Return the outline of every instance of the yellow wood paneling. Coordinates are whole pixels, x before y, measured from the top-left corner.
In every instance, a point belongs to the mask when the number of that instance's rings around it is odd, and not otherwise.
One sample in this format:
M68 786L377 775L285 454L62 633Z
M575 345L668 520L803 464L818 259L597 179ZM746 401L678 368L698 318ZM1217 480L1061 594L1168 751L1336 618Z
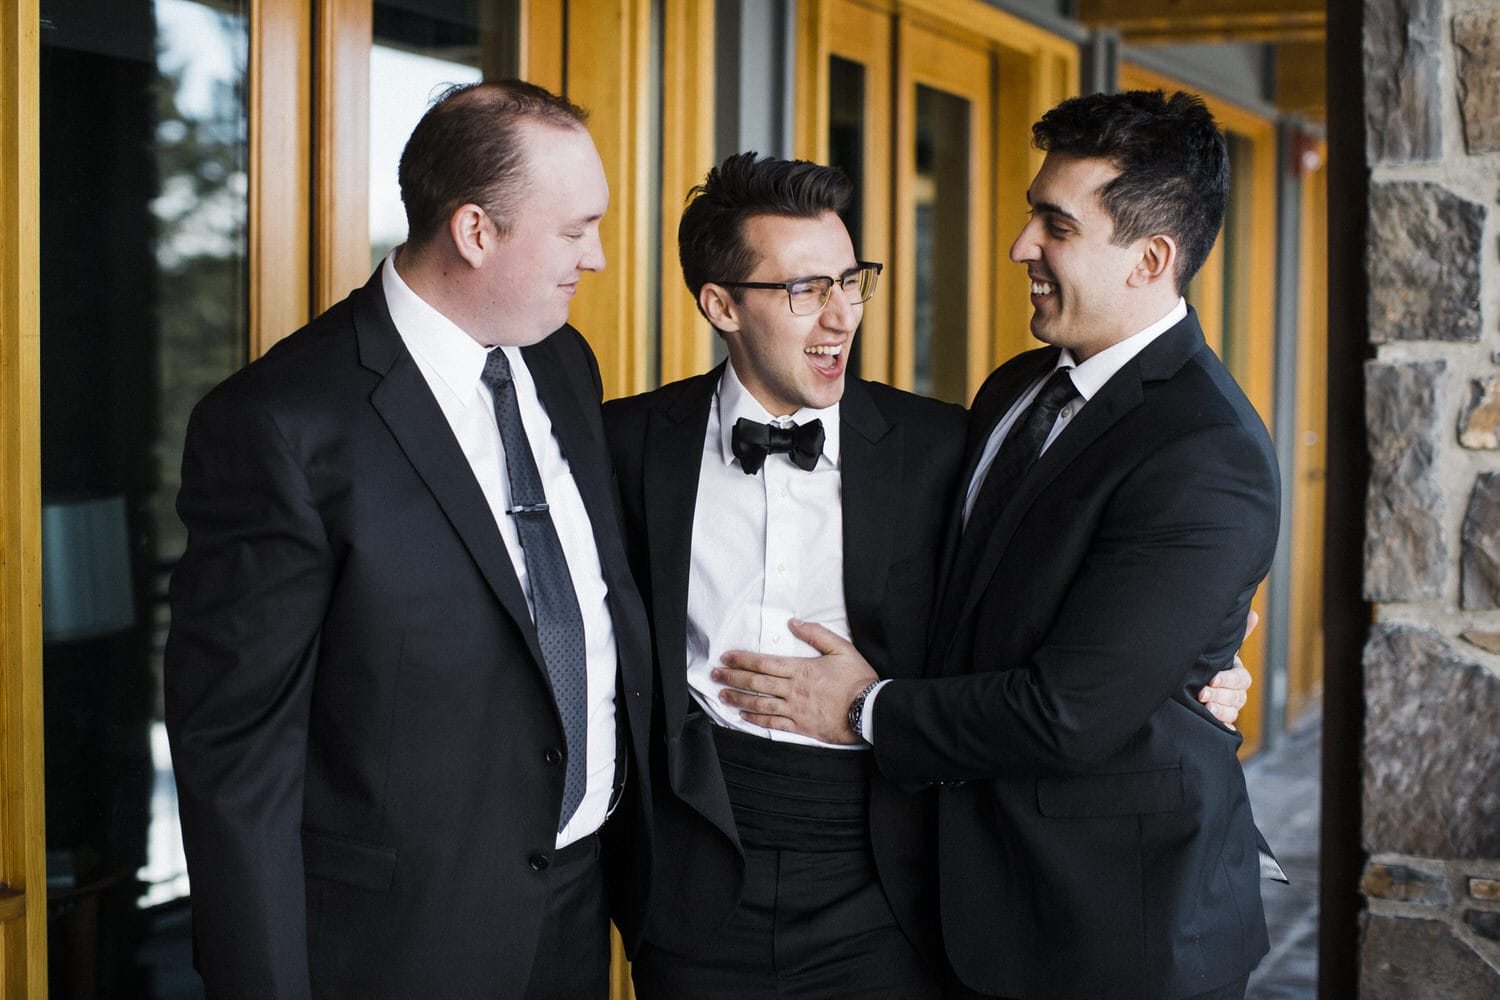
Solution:
M316 143L314 149L316 182L313 221L314 268L313 312L322 312L369 278L369 131L370 51L372 43L372 6L369 0L318 0L315 107Z
M1178 0L1080 0L1078 18L1091 27L1117 29L1128 42L1140 44L1178 43L1322 41L1326 19L1326 0L1195 0L1191 4Z
M1293 467L1285 472L1293 478L1293 491L1289 545L1293 553L1287 657L1288 687L1286 715L1289 726L1319 697L1323 678L1322 591L1326 470L1327 274L1327 170L1321 166L1302 179L1297 351L1296 433ZM1316 145L1319 162L1326 165L1326 145Z
M310 123L313 53L311 6L292 0L259 0L250 4L249 255L249 357L254 358L310 319L313 304L310 237L313 131Z
M994 253L993 187L992 110L995 74L991 52L904 19L898 24L895 114L895 215L897 232L914 232L917 206L916 149L917 86L924 86L960 97L969 104L969 164L967 181L969 202L968 350L966 399L989 371L992 287L989 281ZM904 388L912 388L915 347L915 297L916 247L913 239L903 239L895 247L894 311L891 384Z
M662 77L661 182L659 231L660 261L660 376L663 383L706 371L712 360L712 328L701 316L683 280L677 253L677 228L688 191L702 180L714 163L714 6L690 0L666 0L663 7L662 43L663 57Z
M648 285L647 250L658 222L649 213L649 159L654 138L649 128L649 89L641 84L649 75L649 0L594 0L568 4L565 72L568 97L590 111L590 130L601 155L610 187L610 209L601 229L607 269L583 280L570 317L587 338L599 358L606 399L645 390L645 344Z
M45 996L47 968L41 617L40 609L39 242L38 0L19 0L0 9L0 512L0 769L0 963L0 1000Z
M891 380L892 264L892 125L893 19L883 11L846 0L829 0L804 6L804 31L799 33L798 132L798 157L828 163L831 120L829 76L831 56L861 65L864 72L864 98L862 111L864 176L855 180L861 185L861 245L854 248L860 259L878 261L888 265L873 298L867 303L859 332L860 370L864 377L885 381ZM817 30L806 23L817 12ZM830 22L840 26L836 33L826 29Z
M979 124L987 137L973 179L980 201L991 206L985 219L975 219L981 253L974 258L970 284L981 298L973 312L987 318L970 332L968 367L971 389L995 364L1035 344L1028 331L1029 303L1023 278L1007 256L1012 205L1018 231L1027 187L1042 158L1030 145L1030 126L1046 109L1077 92L1079 57L1075 44L1001 11L969 0L809 0L798 5L796 150L798 156L825 162L828 154L828 59L835 55L860 64L866 71L866 135L862 256L887 262L880 293L867 309L861 333L861 366L865 375L905 387L911 386L913 263L909 211L913 196L904 160L909 150L914 105L909 78L894 86L897 66L928 58L920 52L932 38L949 51L969 53L950 68L938 57L935 75L918 81L967 98L977 94L986 109ZM914 56L906 39L921 40ZM901 44L892 44L898 30L906 33Z
M520 77L556 93L563 93L565 88L565 46L564 29L569 3L557 0L520 0L520 30L521 44Z

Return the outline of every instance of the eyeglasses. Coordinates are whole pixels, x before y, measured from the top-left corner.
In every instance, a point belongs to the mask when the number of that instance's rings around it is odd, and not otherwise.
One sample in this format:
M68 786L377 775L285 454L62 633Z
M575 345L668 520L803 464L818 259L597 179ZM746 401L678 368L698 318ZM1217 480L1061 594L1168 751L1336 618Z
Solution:
M872 297L876 288L877 278L884 266L879 262L858 262L856 266L844 272L836 278L828 276L807 276L780 283L764 282L739 282L721 281L713 283L728 287L763 289L781 289L786 292L791 312L799 316L814 315L821 311L827 303L835 286L840 287L850 304L863 303Z

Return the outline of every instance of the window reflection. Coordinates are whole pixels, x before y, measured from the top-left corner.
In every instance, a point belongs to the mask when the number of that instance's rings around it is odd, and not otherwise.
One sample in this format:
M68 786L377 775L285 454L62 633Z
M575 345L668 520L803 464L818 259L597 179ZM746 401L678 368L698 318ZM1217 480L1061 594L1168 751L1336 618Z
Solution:
M372 270L406 236L406 219L399 192L398 163L404 144L431 101L448 86L482 80L480 13L467 4L467 15L455 12L455 20L425 13L398 1L374 4L374 42L370 52L369 219Z
M969 279L968 275L970 112L968 100L919 84L916 89L916 161L914 390L918 393L956 402L967 402L967 362Z
M41 380L46 808L50 993L59 996L154 998L196 996L183 898L188 891L160 701L161 654L166 632L165 581L186 540L173 508L187 413L205 391L243 363L247 340L246 3L130 0L98 5L43 0L40 37Z

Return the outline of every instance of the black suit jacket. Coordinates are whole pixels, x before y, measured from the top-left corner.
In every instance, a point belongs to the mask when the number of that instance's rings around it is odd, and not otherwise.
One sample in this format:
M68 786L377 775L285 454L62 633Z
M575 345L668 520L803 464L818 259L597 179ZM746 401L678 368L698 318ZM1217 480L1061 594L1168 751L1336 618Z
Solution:
M657 944L690 954L707 942L730 915L742 892L744 861L708 718L693 705L686 680L686 627L691 543L701 460L711 401L722 373L720 368L605 407L606 430L620 480L630 558L649 609L659 671L658 724L653 730L653 782L657 862L646 937ZM926 656L925 635L945 521L962 453L964 410L869 382L849 379L840 408L845 598L854 642L884 677L919 676ZM873 787L872 838L882 886L903 929L919 948L936 957L929 817L922 804L877 774Z
M189 425L179 506L190 540L171 581L172 626L166 654L167 711L193 895L196 957L211 997L498 997L518 995L529 973L545 902L564 775L555 753L565 741L524 596L480 486L428 386L390 320L378 273L369 282L210 393L197 407ZM647 623L626 561L600 418L600 381L592 353L577 332L566 326L524 353L589 514L605 576L620 662L616 718L643 761L651 695ZM611 878L642 883L648 874L647 771L635 767L618 818L606 827ZM640 920L627 908L616 919L632 938ZM618 898L637 900L644 889L635 883Z
M984 550L973 585L944 594L935 612L931 680L887 685L874 704L877 760L889 776L945 782L938 796L942 922L947 953L960 978L973 990L1013 997L1183 997L1207 991L1248 972L1268 948L1258 882L1257 837L1236 752L1241 740L1197 703L1193 694L1233 658L1252 594L1269 567L1278 529L1278 478L1272 447L1260 419L1205 342L1192 312L1113 376L1038 460L988 536L961 539ZM966 473L972 474L982 443L1019 393L1053 366L1058 351L1049 348L1023 354L994 372L975 399Z

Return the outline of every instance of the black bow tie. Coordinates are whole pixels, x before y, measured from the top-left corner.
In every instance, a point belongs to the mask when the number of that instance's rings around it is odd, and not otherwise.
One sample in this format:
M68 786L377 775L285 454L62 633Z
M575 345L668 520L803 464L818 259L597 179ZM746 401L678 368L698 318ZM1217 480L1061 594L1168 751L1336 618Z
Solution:
M764 424L741 417L732 428L732 449L746 474L753 475L760 470L768 454L779 452L788 454L791 461L801 469L811 472L821 454L825 437L820 418L803 424L784 427L773 424Z

